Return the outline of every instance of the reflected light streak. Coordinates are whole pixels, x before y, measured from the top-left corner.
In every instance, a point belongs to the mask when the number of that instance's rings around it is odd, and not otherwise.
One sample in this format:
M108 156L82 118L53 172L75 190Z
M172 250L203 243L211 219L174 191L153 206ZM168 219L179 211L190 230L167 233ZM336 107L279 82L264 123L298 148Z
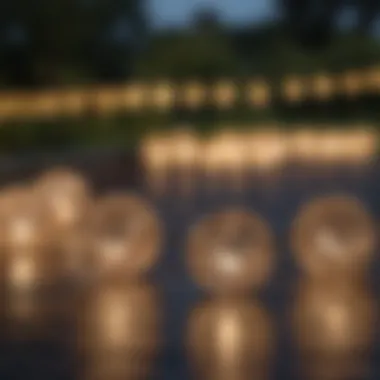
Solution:
M161 306L158 292L155 287L147 283L133 283L117 282L99 283L86 297L83 309L81 313L79 329L78 348L84 355L85 361L84 376L80 377L87 380L120 379L137 380L148 379L155 361L161 341Z
M298 365L303 377L308 379L345 380L366 378L369 369L371 348L374 342L374 331L377 319L376 302L373 296L365 284L355 283L346 283L339 281L329 281L324 283L312 282L301 282L298 289L293 310L293 329L298 355Z
M189 317L187 326L186 345L192 369L196 378L211 380L246 380L254 378L267 379L270 373L270 365L274 352L274 331L271 319L261 304L248 300L236 299L220 300L203 301L192 310Z

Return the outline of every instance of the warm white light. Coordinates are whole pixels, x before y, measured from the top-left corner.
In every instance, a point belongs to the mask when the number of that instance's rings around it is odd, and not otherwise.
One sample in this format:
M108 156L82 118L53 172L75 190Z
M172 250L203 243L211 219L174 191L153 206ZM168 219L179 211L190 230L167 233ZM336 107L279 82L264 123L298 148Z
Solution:
M84 218L88 211L91 197L91 193L88 184L81 174L69 169L59 168L45 173L37 181L35 190L39 195L43 201L45 206L51 214L52 220L58 230L63 231L76 226Z
M301 282L297 290L292 319L294 338L299 355L299 364L308 374L307 378L325 378L322 374L326 374L326 378L347 378L354 373L348 369L360 365L356 370L363 371L366 364L364 359L369 355L374 336L374 331L376 324L376 302L370 290L358 283L346 283L332 279L331 281L319 282ZM335 372L335 377L327 377L327 374ZM347 373L348 377L344 376L338 376L339 373Z
M244 164L244 156L243 147L244 141L239 133L227 130L225 130L210 138L204 145L202 160L204 169L206 174L211 176L225 173L232 174L241 174Z
M110 275L134 276L143 273L156 263L161 246L162 234L160 223L150 205L137 196L130 194L114 194L99 200L95 207L94 214L91 221L91 244L94 257L93 259L97 272L101 274Z
M161 307L156 289L152 286L145 283L131 284L126 281L100 283L88 294L85 300L85 306L80 317L78 344L81 352L84 356L84 371L83 378L91 380L96 376L113 379L144 379L151 369L160 343L161 313Z
M244 293L261 286L268 280L274 268L274 260L273 239L269 227L259 217L240 210L229 210L206 217L193 227L189 236L187 258L188 268L195 281L200 285L217 294Z
M292 235L292 243L298 262L307 275L320 277L362 275L365 271L372 257L375 244L375 233L373 223L364 206L357 199L346 196L331 196L317 199L302 207L293 226Z
M0 226L3 245L8 249L40 248L45 247L52 241L53 235L52 225L50 215L47 211L45 206L32 188L24 187L6 188L0 196L0 200L2 207L0 214Z
M197 166L199 161L200 150L201 146L198 137L194 132L190 129L184 128L172 133L170 136L170 151L168 152L170 155L170 166L180 170L190 170Z
M21 291L25 290L29 290L33 288L37 285L40 280L40 274L38 269L38 263L35 256L29 252L15 252L8 258L7 273L8 283L12 289L16 289Z
M320 133L311 129L304 128L297 131L292 134L289 138L289 148L290 158L297 163L313 163L317 162L320 158L321 154L320 145Z
M196 378L203 380L210 379L250 379L255 378L266 379L270 374L270 365L274 352L274 334L272 322L264 308L260 304L244 300L223 300L218 299L202 302L191 312L188 323L186 344L192 370Z
M285 136L279 131L272 129L268 129L270 130L253 132L248 135L245 143L246 157L252 169L261 170L273 170L285 165L288 157L288 145Z
M163 134L161 135L152 135L148 136L141 142L140 151L140 160L141 160L148 184L154 189L158 189L162 188L167 180L167 176L171 163L171 141L168 135Z
M351 157L358 163L370 163L372 159L374 159L376 155L378 147L378 139L376 133L372 130L368 128L363 127L362 129L357 129L350 132L350 136L351 143L350 148Z

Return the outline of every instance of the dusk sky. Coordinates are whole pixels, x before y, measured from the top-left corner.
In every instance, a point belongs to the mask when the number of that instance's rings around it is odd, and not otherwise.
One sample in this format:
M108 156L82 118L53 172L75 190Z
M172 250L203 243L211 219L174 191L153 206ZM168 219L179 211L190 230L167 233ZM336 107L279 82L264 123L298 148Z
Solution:
M195 10L200 9L204 7L217 9L222 20L230 24L242 24L252 22L261 22L275 17L275 0L149 0L152 20L154 26L159 28L173 26L186 26Z

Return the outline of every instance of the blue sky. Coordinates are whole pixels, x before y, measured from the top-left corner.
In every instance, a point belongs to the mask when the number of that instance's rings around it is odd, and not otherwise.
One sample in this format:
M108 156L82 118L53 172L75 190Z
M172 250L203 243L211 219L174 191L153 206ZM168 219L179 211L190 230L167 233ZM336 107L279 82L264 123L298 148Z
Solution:
M186 26L191 18L193 12L197 9L205 7L211 7L217 10L223 21L229 24L242 24L252 22L261 22L275 17L275 0L149 0L150 4L150 9L153 25L158 28L173 26Z

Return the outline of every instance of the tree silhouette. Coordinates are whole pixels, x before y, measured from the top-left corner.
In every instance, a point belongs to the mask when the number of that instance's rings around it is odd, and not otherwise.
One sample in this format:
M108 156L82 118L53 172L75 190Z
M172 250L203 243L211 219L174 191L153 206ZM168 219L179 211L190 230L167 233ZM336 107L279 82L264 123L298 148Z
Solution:
M146 29L144 2L140 0L46 0L16 0L2 6L0 18L0 37L6 35L14 24L19 25L27 37L27 42L23 48L25 59L31 70L31 75L37 84L59 84L66 81L70 81L70 75L76 72L76 82L87 72L97 75L101 72L98 66L107 65L112 66L117 59L119 67L128 65L135 47L145 35ZM110 32L114 24L121 21L128 25L129 31L133 38L134 44L124 41L123 50L127 53L122 55L114 53L120 48L114 41ZM14 72L16 68L8 64L7 71ZM4 54L11 54L10 49L1 49ZM103 61L97 58L103 56ZM109 62L104 57L110 57Z
M380 10L380 0L279 0L279 5L284 17L285 24L291 35L296 41L305 46L315 48L324 47L330 43L336 30L338 18L345 7L352 9L357 15L358 22L355 27L358 32L365 33L369 31Z

